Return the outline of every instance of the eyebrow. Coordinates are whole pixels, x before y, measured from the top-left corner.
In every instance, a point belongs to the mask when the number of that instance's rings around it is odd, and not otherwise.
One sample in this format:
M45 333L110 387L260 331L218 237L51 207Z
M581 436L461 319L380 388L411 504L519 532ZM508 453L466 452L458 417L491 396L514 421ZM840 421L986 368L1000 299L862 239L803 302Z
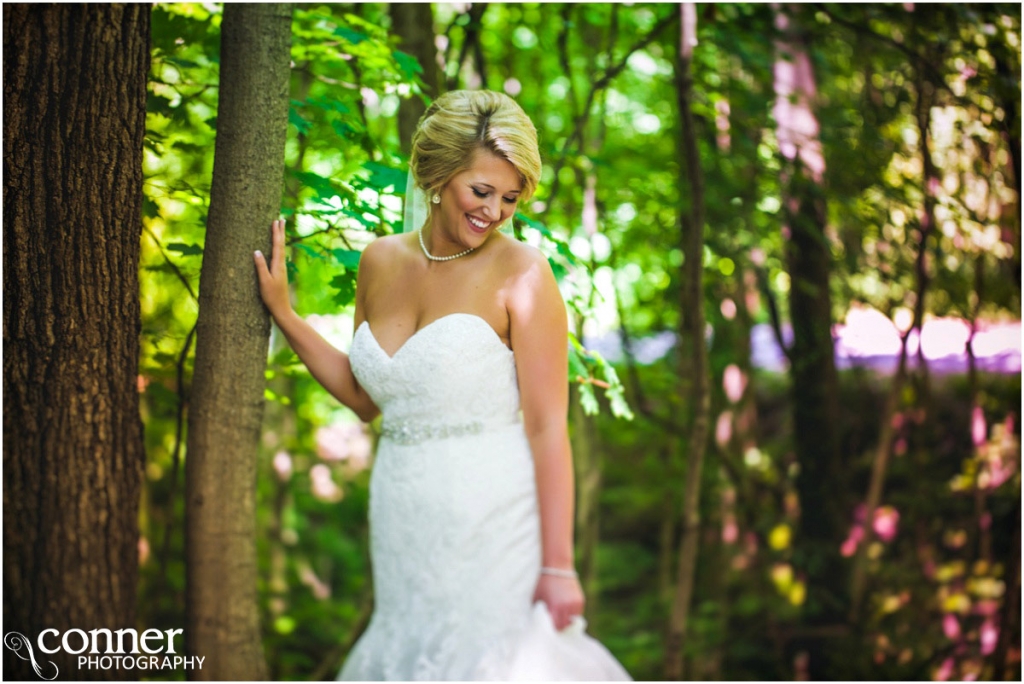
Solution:
M480 182L476 182L475 185L488 188L494 190L494 186L486 183ZM518 189L516 190L510 190L509 193L521 194L522 190Z

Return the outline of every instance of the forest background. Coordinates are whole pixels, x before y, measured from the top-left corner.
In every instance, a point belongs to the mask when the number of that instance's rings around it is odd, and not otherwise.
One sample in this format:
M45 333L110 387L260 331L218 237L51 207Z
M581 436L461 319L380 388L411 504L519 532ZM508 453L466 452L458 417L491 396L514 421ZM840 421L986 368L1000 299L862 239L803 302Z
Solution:
M296 309L341 349L347 349L359 252L374 238L400 230L409 139L425 103L448 89L485 87L514 96L537 125L545 168L538 194L516 217L516 235L547 252L572 314L570 423L577 474L577 561L586 592L589 628L637 679L1020 679L1020 6L956 4L362 4L273 6L287 20L287 78L280 204L271 208L288 220L288 266ZM72 627L100 621L100 600L137 628L185 628L190 652L219 652L202 635L201 591L251 593L251 611L227 625L250 624L248 660L268 679L333 679L373 608L365 510L376 425L364 426L313 380L274 330L257 417L260 445L244 454L206 453L202 471L229 522L250 518L251 561L204 535L202 498L189 497L197 394L201 268L211 258L218 133L276 120L263 110L219 111L229 56L241 71L261 47L222 40L223 7L209 3L52 10L5 9L4 456L5 626L43 620ZM47 24L76 27L52 33L73 78L50 107L72 112L106 73L89 71L90 37L120 26L135 56L123 67L145 91L144 119L123 119L135 140L122 154L128 175L55 203L21 144L35 124L7 89L30 79L34 27ZM51 364L48 377L68 392L41 393L32 364L67 353L51 330L73 331L73 316L45 310L66 291L84 309L118 276L133 286L137 317L100 321L119 351L137 360L128 395L88 405L88 365ZM80 412L123 411L113 437L92 428L60 445L59 399ZM126 231L84 262L58 246L85 239L88 212ZM258 296L251 259L221 267L240 274L242 300ZM248 225L249 249L267 249L268 225ZM258 335L243 327L219 333L225 346ZM112 511L133 513L116 535ZM145 449L119 448L118 429ZM121 205L138 223L108 219ZM4 668L24 667L7 653Z

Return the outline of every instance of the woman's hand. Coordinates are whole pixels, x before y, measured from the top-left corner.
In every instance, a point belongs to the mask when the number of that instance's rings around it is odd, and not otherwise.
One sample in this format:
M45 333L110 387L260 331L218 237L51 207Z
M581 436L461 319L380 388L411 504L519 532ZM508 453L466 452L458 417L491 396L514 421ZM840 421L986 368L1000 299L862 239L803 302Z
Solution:
M556 630L560 631L571 624L573 616L582 615L584 606L584 597L581 586L577 578L557 576L542 573L537 584L533 597L533 603L541 599L545 602L552 617Z
M260 294L265 305L275 319L279 318L290 310L291 306L288 289L288 283L284 252L284 219L273 221L272 228L272 256L269 269L264 256L259 250L254 253L254 258L259 281Z

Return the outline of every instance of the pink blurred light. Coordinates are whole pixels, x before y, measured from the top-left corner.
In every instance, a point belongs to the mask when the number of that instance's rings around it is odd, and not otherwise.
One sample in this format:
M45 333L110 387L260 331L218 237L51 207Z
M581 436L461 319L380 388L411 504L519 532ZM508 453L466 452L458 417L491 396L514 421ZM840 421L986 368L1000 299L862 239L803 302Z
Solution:
M874 512L873 529L877 536L883 541L887 543L892 541L896 537L899 518L899 512L894 508L890 506L884 506L877 508Z
M290 454L283 450L276 453L273 459L273 467L276 474L280 481L285 482L290 478L293 470L292 460Z
M835 326L837 337L837 351L845 351L848 356L897 355L901 349L900 334L891 320L881 312L871 307L856 306L847 313L845 324Z
M730 364L724 371L723 380L723 388L730 402L735 403L741 399L746 385L747 380L745 376L738 366L734 364Z
M864 532L862 524L858 523L851 527L850 531L847 538L841 546L841 555L848 557L854 555L859 544L862 541Z
M953 658L950 657L945 659L935 674L934 681L947 681L953 673L955 663Z
M988 655L994 652L997 644L999 634L999 630L991 616L982 624L980 636L981 652L984 655Z
M726 298L721 302L720 309L723 317L729 320L733 320L737 313L737 307L735 301L730 298Z
M719 416L716 422L715 435L716 444L721 448L725 448L731 440L732 434L732 420L733 416L731 411L724 411Z
M978 524L980 529L985 530L991 528L992 520L992 516L990 511L986 511L979 517Z
M972 607L972 612L979 615L990 616L994 616L998 611L1000 607L1000 603L998 600L985 598L977 600Z
M961 635L961 629L960 624L956 616L950 613L944 615L942 623L944 633L947 638L952 641L958 640Z
M362 425L357 423L336 423L329 426L319 428L316 433L316 447L319 457L327 461L346 461L349 468L356 471L360 471L366 467L371 451L371 442Z
M961 319L951 318L937 318L928 321L923 327L920 343L923 352L926 358L935 359L950 356L956 356L963 353L970 335L970 328L967 322Z
M739 536L739 528L735 520L731 518L726 520L722 530L722 539L723 543L730 544L735 543Z

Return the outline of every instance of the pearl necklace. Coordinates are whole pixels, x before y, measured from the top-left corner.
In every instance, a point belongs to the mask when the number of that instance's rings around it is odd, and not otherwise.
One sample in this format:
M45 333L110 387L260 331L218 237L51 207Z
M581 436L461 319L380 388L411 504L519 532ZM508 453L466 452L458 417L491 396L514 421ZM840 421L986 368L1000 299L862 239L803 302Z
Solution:
M446 261L455 259L466 255L472 252L476 248L471 248L454 255L442 257L435 256L429 253L425 245L422 234L422 228L418 230L419 242L424 255L429 259L435 261Z

